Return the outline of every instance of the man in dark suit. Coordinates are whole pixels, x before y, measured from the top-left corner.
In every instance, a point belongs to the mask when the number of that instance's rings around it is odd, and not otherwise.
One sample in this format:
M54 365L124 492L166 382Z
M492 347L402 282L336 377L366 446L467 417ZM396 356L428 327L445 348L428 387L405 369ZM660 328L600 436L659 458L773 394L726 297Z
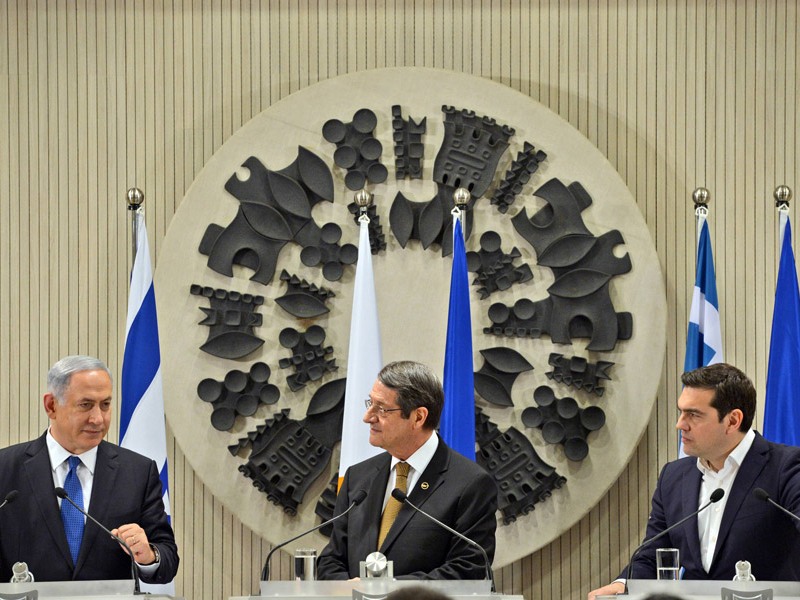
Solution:
M39 438L0 450L0 496L14 489L19 491L17 499L0 510L0 581L9 581L14 562L25 562L37 581L131 579L131 560L122 546L93 523L88 521L65 500L58 499L54 489L61 486L90 514L128 543L138 567L140 579L148 583L167 583L175 577L179 560L173 532L165 513L158 471L153 461L131 451L103 441L110 425L112 402L112 383L110 373L101 360L85 356L71 356L58 361L48 373L48 391L44 396L44 408L50 420L48 431Z
M653 498L645 539L650 539L705 504L714 490L721 487L725 493L721 500L644 549L633 561L632 578L656 578L656 548L661 547L678 548L685 579L705 579L729 581L734 577L736 561L748 560L752 566L752 574L759 580L800 580L800 534L797 521L752 494L756 488L762 488L777 502L796 515L800 509L800 448L771 443L750 428L757 408L755 387L743 372L728 364L716 364L685 373L682 378L684 389L678 401L679 417L676 427L680 431L686 458L668 463L661 472ZM589 593L590 600L597 595L623 592L624 582L618 581Z
M320 555L317 566L319 579L349 579L359 577L359 564L372 552L379 551L392 561L395 577L402 579L484 579L487 567L479 550L449 533L405 504L401 506L390 494L395 487L404 488L412 503L482 546L492 561L495 547L497 492L493 478L480 466L448 448L435 432L445 401L440 381L426 366L412 361L390 363L382 369L371 391L364 420L370 427L369 442L387 451L353 466L347 471L337 499L335 514L341 514L360 491L367 491L366 499L346 516L336 521L329 543Z

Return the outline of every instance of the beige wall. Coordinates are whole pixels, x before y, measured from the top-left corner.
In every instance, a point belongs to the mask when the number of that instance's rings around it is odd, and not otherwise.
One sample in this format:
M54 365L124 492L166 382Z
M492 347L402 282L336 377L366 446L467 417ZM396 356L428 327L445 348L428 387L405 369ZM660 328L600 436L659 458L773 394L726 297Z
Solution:
M156 257L170 219L196 173L234 131L273 102L309 84L347 72L384 66L419 65L463 71L505 83L550 107L586 135L615 165L637 200L654 239L666 281L668 309L667 355L656 408L633 461L596 508L557 542L497 573L501 590L531 598L576 598L616 574L642 533L659 464L675 456L674 410L694 268L691 190L701 184L712 190L712 228L727 359L745 369L764 393L777 253L772 189L783 182L797 189L799 139L797 132L798 10L795 1L588 0L540 2L440 1L129 1L3 0L0 11L0 446L37 436L47 424L39 403L46 368L61 354L82 352L100 355L118 372L121 361L130 249L124 192L134 184L146 191L151 245ZM262 559L269 547L216 502L169 438L173 516L183 559L176 590L188 598L220 598L254 592Z

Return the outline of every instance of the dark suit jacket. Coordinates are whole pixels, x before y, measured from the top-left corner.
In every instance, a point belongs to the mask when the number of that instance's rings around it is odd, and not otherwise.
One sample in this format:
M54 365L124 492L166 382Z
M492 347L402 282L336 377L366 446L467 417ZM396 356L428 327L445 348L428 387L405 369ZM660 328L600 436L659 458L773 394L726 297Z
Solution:
M487 551L490 562L494 557L497 501L497 491L493 478L480 466L448 448L440 438L436 452L409 495L409 500L418 507L479 544ZM345 579L359 576L359 563L376 550L384 495L388 481L391 456L386 452L349 468L337 499L335 514L340 514L347 508L358 491L365 490L368 494L364 502L335 523L330 541L318 559L318 579ZM486 573L484 560L479 550L454 536L404 504L380 550L393 563L394 577L409 579L483 579Z
M744 459L730 491L721 523L714 556L708 573L704 570L700 553L697 517L692 518L645 549L633 562L633 578L656 578L655 551L659 546L679 548L681 565L685 568L685 579L731 580L735 573L735 562L745 559L751 563L753 575L759 580L800 580L800 534L797 522L773 506L753 496L753 489L761 487L777 502L795 514L800 513L800 448L770 443L757 433L752 447ZM698 501L702 475L696 465L696 458L688 457L667 464L661 472L653 499L645 539L649 539L699 508Z
M0 581L9 581L13 563L25 561L37 581L131 579L131 560L118 544L88 519L76 566L72 562L55 494L47 444L44 435L37 439L0 450L0 497L14 489L20 491L17 499L0 510ZM167 583L175 577L179 560L173 532L168 522L162 500L162 490L155 462L133 452L104 441L99 445L89 508L92 516L110 529L129 523L137 523L143 527L150 542L159 548L161 564L153 575L140 577L147 583Z

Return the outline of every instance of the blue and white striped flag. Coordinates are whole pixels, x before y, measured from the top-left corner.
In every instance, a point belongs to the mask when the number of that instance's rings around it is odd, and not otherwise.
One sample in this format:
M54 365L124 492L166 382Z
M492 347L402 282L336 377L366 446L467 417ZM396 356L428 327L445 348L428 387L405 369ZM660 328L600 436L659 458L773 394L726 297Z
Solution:
M145 224L143 209L139 208L135 214L138 234L136 255L133 266L127 316L126 333L121 382L120 445L154 460L159 468L164 503L167 515L171 514L169 500L165 421L156 305L148 240ZM142 584L142 590L174 595L174 582L163 586Z
M700 233L697 250L696 275L687 335L684 371L690 371L703 366L723 362L723 347L720 321L719 304L717 294L714 263L709 230L704 216L700 216ZM679 456L686 456L680 443Z
M714 263L708 226L703 218L698 246L696 276L688 328L684 369L688 371L711 364L723 362L723 348L720 321L719 304L717 294Z
M796 370L800 360L800 295L796 267L791 238L791 226L786 212L781 211L781 251L775 296L766 388L764 424L764 437L771 441L795 446L800 445L800 387L796 379Z
M471 460L475 460L475 410L474 379L472 349L472 332L468 273L465 246L461 225L458 216L453 217L453 263L452 267L443 383L445 398L445 402L441 418L440 432L445 443L455 450Z

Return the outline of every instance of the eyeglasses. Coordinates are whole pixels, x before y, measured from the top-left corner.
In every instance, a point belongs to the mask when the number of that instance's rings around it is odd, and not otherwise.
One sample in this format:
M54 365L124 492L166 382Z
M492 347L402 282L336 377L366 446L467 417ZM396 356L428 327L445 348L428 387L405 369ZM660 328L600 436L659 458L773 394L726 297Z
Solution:
M368 398L364 402L367 410L374 410L379 416L384 417L389 413L403 410L401 408L387 409L381 406L373 404L372 400Z

